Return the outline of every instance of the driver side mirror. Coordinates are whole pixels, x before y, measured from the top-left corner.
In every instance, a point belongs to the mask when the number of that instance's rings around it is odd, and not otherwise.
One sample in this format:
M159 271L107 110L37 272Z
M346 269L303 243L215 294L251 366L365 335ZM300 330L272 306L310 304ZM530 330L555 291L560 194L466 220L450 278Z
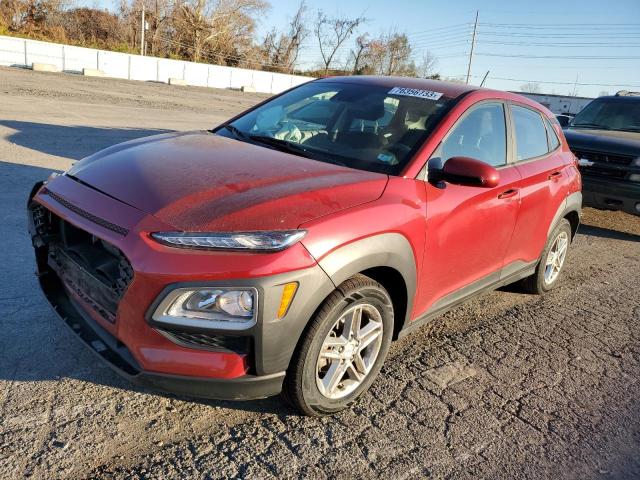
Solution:
M486 163L476 159L468 157L453 157L447 160L437 176L437 180L441 180L453 184L489 188L494 188L499 184L500 176L498 170L494 167Z

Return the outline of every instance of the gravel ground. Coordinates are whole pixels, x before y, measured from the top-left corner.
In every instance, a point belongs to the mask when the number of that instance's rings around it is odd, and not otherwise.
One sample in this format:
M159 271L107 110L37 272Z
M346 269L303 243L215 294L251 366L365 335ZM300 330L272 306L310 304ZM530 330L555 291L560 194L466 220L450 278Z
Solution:
M112 373L66 331L50 311L37 287L23 209L31 184L93 151L130 138L168 130L206 128L263 98L254 94L52 74L0 68L0 202L2 213L0 261L3 266L0 301L0 478L78 478L251 477L514 478L638 478L640 471L640 217L586 209L581 229L571 250L561 287L542 298L501 290L466 304L393 346L382 375L354 409L324 420L300 417L277 398L243 403L198 401L162 395L135 388Z

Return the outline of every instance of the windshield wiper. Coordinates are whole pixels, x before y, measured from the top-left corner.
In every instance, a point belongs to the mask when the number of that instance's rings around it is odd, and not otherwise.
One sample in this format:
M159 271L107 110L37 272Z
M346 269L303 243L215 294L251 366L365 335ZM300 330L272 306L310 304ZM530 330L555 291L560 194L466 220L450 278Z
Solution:
M259 143L271 146L283 152L290 153L308 158L313 158L313 156L304 148L296 144L292 143L272 137L263 135L250 135L248 138Z
M247 135L242 131L233 125L231 124L227 124L222 127L228 130L238 139L245 140L247 139Z

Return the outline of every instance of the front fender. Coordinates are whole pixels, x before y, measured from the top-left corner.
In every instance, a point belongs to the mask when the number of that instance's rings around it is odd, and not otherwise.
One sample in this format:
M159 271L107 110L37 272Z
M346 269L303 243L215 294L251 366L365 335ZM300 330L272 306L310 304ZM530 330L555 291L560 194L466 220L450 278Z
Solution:
M342 246L334 250L318 261L319 265L327 274L333 283L337 286L352 276L368 269L379 267L389 267L399 272L404 281L406 289L407 306L403 326L408 322L411 314L416 290L416 262L412 248L407 238L398 233L385 233L367 237Z

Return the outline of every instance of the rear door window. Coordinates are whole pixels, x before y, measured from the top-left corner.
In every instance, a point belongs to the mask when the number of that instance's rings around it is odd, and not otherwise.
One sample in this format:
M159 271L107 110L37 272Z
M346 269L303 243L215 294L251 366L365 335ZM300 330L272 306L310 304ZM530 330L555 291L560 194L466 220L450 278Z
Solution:
M547 136L547 132L541 115L530 109L513 105L511 106L515 129L517 156L518 161L525 160L541 156L547 154L549 150Z

